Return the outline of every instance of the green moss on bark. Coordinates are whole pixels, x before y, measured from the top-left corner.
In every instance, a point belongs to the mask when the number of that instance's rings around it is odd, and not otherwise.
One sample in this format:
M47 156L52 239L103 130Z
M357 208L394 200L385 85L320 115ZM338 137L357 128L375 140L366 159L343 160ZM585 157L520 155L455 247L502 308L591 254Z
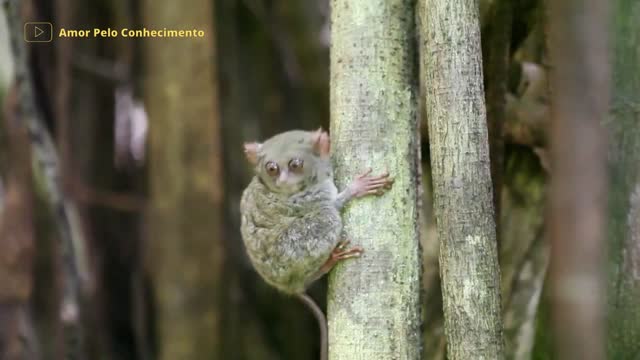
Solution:
M612 107L609 120L606 125L610 135L609 152L609 222L608 226L609 244L609 264L608 301L609 308L608 354L610 359L623 359L637 357L640 353L640 271L640 173L639 169L640 159L640 104L637 97L640 92L640 74L637 68L640 58L640 27L637 20L640 15L640 0L615 0L612 20L614 53L613 62Z

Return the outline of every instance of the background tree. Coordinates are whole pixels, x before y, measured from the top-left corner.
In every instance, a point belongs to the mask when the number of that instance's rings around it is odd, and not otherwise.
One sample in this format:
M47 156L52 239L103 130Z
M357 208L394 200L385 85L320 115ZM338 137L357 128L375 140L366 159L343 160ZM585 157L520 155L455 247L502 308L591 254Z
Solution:
M419 143L416 116L415 50L412 38L414 27L413 2L405 0L344 0L333 0L332 5L331 80L331 144L338 186L341 190L356 176L371 167L376 174L388 170L395 180L392 190L379 199L362 199L347 206L344 212L344 238L365 249L361 258L339 264L331 273L328 298L329 359L376 358L385 359L389 358L416 359L420 358L420 270L418 212L419 182Z
M552 115L551 132L551 179L549 195L549 209L547 226L552 248L550 268L552 312L554 324L554 340L559 358L601 359L605 357L603 340L604 322L604 280L603 275L604 255L604 217L606 193L605 158L606 154L605 134L601 126L609 104L609 77L607 55L607 1L594 0L586 2L549 2L549 51L553 66L550 73Z
M180 28L185 22L205 33L204 38L178 39L167 39L161 42L151 41L146 43L147 77L145 92L150 116L153 120L150 135L151 211L149 222L150 236L147 243L147 259L152 280L154 301L156 309L156 329L159 340L157 352L160 359L207 359L220 357L219 344L220 299L222 254L222 160L217 102L215 49L211 2L204 1L186 6L148 1L144 7L144 22L150 28Z
M547 171L540 155L545 152L548 117L548 89L546 79L542 5L536 0L508 4L498 1L480 1L480 6L484 73L487 107L487 121L490 127L500 122L500 129L490 132L492 171L499 170L503 181L493 182L495 188L501 188L500 197L493 196L501 205L497 208L500 269L506 358L530 359L537 334L545 334L544 315L538 317L549 258L549 246L543 234L544 222L543 212L545 201ZM431 204L432 198L428 146L424 155L425 193L423 200L426 227L422 241L423 245L425 301L425 359L444 359L446 342L444 337L442 299L438 266L439 250ZM507 69L502 69L505 49L509 49ZM424 94L426 85L423 67L420 85ZM539 345L537 351L549 354L550 349ZM503 22L510 22L511 26L505 29ZM425 125L422 137L428 136ZM503 165L499 167L500 157L504 158ZM508 7L512 13L504 13Z
M30 303L33 297L33 280L34 246L31 174L31 154L26 130L17 118L18 114L17 93L14 86L12 90L7 86L10 82L2 76L6 74L14 75L7 68L5 63L1 70L4 74L0 76L0 103L5 100L4 107L0 113L0 133L2 158L0 158L0 184L2 184L0 220L0 246L3 250L0 256L0 324L0 358L10 360L35 359L40 355L37 349L37 342L34 331L34 324L30 316Z
M429 123L430 150L434 197L434 212L440 244L440 267L448 359L498 358L503 358L503 344L499 286L500 280L498 264L487 129L482 78L482 66L480 42L479 10L475 1L465 1L454 4L437 1L423 1L420 8L421 26L421 62L423 69L427 116Z
M640 354L640 282L640 114L638 110L637 94L640 93L640 76L637 70L637 65L640 61L640 40L637 16L640 12L640 1L619 0L612 3L611 20L612 30L612 99L606 126L609 136L608 162L609 180L608 244L609 260L607 293L608 297L608 358L625 358L633 354Z

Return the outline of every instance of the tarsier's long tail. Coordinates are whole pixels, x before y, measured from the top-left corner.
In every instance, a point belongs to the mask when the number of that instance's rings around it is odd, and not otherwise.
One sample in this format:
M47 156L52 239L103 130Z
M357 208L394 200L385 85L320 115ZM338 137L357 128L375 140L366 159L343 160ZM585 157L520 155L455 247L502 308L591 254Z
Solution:
M311 311L314 315L318 323L320 329L321 345L321 351L320 360L328 360L328 352L327 323L326 318L324 314L320 308L312 298L305 293L301 293L296 295Z

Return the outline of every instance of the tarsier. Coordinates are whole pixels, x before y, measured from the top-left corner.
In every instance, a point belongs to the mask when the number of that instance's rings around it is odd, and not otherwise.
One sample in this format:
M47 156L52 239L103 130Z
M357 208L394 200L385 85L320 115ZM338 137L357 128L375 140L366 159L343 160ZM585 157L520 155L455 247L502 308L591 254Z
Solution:
M372 177L370 169L354 179L342 192L338 192L333 180L333 171L329 156L330 147L328 134L320 129L314 132L295 130L279 134L261 143L245 143L244 149L247 159L255 168L255 176L243 193L241 201L241 232L248 255L255 269L267 283L288 294L296 295L310 308L320 323L321 333L321 358L326 359L327 346L326 339L326 321L322 312L312 299L305 294L306 287L329 271L339 261L360 256L363 251L360 247L349 247L349 241L341 238L342 225L340 210L349 200L367 195L381 195L394 183L387 173Z

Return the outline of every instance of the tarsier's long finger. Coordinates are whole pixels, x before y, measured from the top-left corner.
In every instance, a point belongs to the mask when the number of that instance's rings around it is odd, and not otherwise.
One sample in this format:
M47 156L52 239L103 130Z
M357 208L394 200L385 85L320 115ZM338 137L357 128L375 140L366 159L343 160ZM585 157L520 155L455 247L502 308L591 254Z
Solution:
M337 253L336 255L340 257L352 255L356 254L360 255L363 251L363 249L358 247L359 248L354 248L344 251Z
M381 189L389 189L391 188L393 183L391 182L379 182L377 183L371 183L364 186L364 190Z
M366 186L379 186L388 185L393 183L393 180L391 179L382 179L380 180L370 181L366 183Z
M378 186L370 189L368 189L362 194L365 195L374 195L378 196L384 194L386 188Z
M371 176L367 179L370 180L379 180L388 178L390 175L389 173L385 171L385 172L379 175L375 176Z
M338 255L337 258L339 260L344 260L353 258L357 258L360 257L361 253L352 253L354 254Z
M366 177L372 172L372 168L368 168L368 170L360 175L356 177L359 179L362 179Z
M368 193L372 192L374 194L382 194L386 192L387 190L382 186L375 186L377 187L373 187L365 189L365 192Z
M356 252L360 253L364 252L364 249L362 247L358 246L352 248L348 251L352 252Z
M359 247L355 247L346 251L335 254L335 257L339 259L344 259L356 257L358 257L365 251L361 248Z

